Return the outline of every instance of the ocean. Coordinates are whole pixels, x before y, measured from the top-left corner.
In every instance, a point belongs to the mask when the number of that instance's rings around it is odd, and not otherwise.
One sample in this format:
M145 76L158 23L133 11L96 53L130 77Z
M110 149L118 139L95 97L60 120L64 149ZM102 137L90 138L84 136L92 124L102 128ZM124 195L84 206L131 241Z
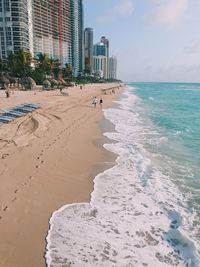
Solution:
M108 132L104 133L111 141L103 147L117 155L115 166L97 175L94 179L94 190L91 195L90 203L66 205L54 213L50 220L50 228L47 238L47 250L45 255L47 266L104 267L126 267L141 266L160 267L175 266L196 267L200 266L200 129L200 84L172 83L130 83L126 88L120 98L113 107L104 110L105 118L114 124L116 132Z

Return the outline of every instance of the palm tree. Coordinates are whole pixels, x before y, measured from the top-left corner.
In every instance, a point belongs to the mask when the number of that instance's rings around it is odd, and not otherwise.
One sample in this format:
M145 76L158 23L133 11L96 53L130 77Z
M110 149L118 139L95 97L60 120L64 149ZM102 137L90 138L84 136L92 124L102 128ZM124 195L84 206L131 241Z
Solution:
M43 55L43 53L39 53L37 58L38 64L38 66L43 72L48 73L50 69L50 65L52 62L50 64L50 60L48 55L44 53Z
M0 74L3 74L6 70L7 72L7 61L4 59L0 58Z
M55 65L55 60L51 58L49 59L49 63L50 73L53 78L53 69Z
M30 52L20 50L14 53L11 52L8 56L8 67L10 68L12 75L22 78L23 77L27 77L31 69L32 56Z
M65 66L66 67L65 70L66 75L69 81L73 80L72 79L72 66L70 64L66 63Z

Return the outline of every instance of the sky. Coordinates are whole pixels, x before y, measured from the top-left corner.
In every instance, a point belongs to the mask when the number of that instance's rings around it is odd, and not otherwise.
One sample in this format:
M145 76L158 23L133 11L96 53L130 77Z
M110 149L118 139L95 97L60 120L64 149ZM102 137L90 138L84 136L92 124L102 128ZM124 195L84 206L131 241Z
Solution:
M110 42L110 55L116 55L118 62L117 78L121 79L128 82L135 81L154 82L200 82L200 0L83 0L84 8L84 26L93 28L94 32L94 43L100 42L100 36L106 36Z

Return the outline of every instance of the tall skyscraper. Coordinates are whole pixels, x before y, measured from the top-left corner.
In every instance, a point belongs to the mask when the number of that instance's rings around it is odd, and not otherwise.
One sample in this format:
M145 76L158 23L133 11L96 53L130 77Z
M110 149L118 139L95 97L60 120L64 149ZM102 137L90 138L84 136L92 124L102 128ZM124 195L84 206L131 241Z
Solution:
M107 64L106 68L104 66L104 78L108 78L108 46L102 42L98 43L93 46L93 58L94 56L97 60L97 57L105 57L106 59L106 64ZM103 64L99 64L100 67ZM94 70L95 72L95 68L94 66ZM95 62L94 59L93 62ZM105 58L104 61L105 63ZM100 62L102 61L101 59ZM105 72L106 69L106 73Z
M116 72L117 74L117 58L114 56L113 56L109 58L109 78L114 79L116 79L117 75Z
M91 28L86 28L84 32L84 41L85 57L85 72L88 74L92 74L93 66L93 29Z
M70 0L71 2L71 24L72 44L72 62L73 72L75 76L76 76L84 71L84 49L83 26L83 7L82 0Z
M29 30L28 7L28 0L0 0L0 57L5 59L10 51L16 52L15 51L23 50L27 51L30 49L29 40Z
M102 43L98 43L93 46L93 56L99 56L99 55L108 57L108 48L106 44L105 46L105 44L101 42Z
M93 70L94 74L100 77L101 78L107 79L108 77L108 67L107 56L97 55L99 56L93 56Z
M32 27L32 32L29 33L31 43L30 41L30 47L33 46L34 56L37 56L38 53L44 53L48 54L50 58L59 59L63 66L66 63L71 63L71 30L70 7L70 0L27 0L32 2L32 11L29 16L30 20L29 25L33 26ZM31 33L33 37L31 39Z
M100 42L107 46L107 52L108 50L107 55L109 58L109 40L104 36L102 36Z

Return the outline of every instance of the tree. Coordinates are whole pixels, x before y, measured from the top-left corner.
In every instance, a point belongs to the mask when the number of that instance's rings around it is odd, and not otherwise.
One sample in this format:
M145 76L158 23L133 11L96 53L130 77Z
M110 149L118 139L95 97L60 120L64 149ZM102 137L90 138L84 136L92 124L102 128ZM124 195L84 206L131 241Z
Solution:
M48 55L44 53L43 55L43 53L39 53L36 60L37 60L38 64L37 62L37 67L43 72L47 74L49 74L50 70L50 60Z
M63 73L65 78L67 78L70 82L72 79L72 75L73 77L72 72L72 66L70 64L66 63L65 66L65 68L63 68Z
M8 56L8 66L10 70L12 75L16 77L21 77L19 78L27 77L31 72L32 67L31 69L32 56L30 52L20 50L14 53L12 51Z
M60 66L61 68L61 62L57 59L55 59L54 62L53 68L52 71L53 69L54 78L57 79L59 78L59 75L61 70Z
M0 58L0 74L2 74L7 71L7 61L4 59Z

